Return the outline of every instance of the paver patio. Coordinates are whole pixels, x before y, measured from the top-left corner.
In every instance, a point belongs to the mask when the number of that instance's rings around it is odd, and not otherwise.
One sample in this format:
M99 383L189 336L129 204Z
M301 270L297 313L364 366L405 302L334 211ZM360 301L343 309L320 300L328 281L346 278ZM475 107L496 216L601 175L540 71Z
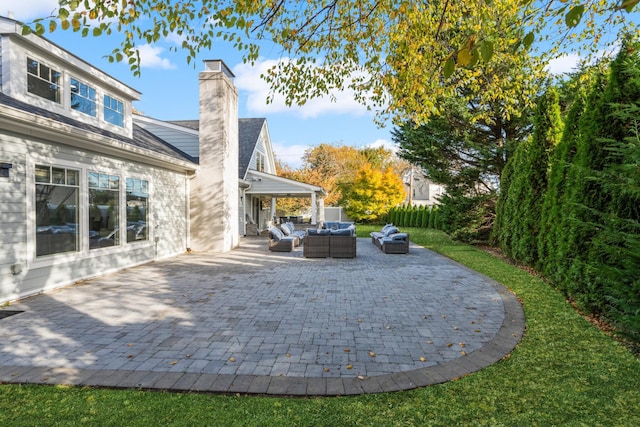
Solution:
M524 332L524 313L516 297L494 281L413 243L408 255L383 254L367 239L358 239L356 259L305 259L300 248L290 253L270 253L263 238L243 238L240 248L226 254L189 254L140 266L20 301L2 309L25 311L0 320L0 382L80 385L184 391L286 395L341 395L403 390L449 381L499 361L517 345Z

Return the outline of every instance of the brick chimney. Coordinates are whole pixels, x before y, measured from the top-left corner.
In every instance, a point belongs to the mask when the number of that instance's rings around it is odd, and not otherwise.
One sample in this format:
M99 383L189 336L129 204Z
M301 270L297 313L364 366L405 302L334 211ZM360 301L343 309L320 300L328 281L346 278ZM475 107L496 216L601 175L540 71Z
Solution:
M238 218L239 212L238 173L239 150L238 141L238 94L233 82L234 76L222 60L205 60L205 71L199 73L200 116L199 121L199 170L191 185L190 216L191 248L197 252L227 252L239 245L239 231Z

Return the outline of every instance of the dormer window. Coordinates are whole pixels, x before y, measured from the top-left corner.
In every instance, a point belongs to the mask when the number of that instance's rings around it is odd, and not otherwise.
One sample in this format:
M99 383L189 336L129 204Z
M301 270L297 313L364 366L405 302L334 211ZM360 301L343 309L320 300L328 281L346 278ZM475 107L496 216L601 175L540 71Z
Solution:
M27 88L28 92L57 103L61 103L60 88L61 73L54 69L43 64L38 61L31 58L27 58Z
M120 127L124 127L124 109L122 101L109 95L104 94L104 119L105 121Z
M94 117L96 116L96 89L72 77L70 80L71 101L70 105L72 109Z

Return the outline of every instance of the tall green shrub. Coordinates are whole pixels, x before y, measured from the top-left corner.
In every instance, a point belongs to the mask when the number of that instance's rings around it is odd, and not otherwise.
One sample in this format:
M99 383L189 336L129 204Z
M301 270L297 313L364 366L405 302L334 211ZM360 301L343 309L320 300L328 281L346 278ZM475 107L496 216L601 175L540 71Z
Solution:
M518 147L515 154L509 161L510 167L504 171L498 211L501 216L496 232L501 247L506 254L517 261L531 265L536 264L538 251L538 238L540 229L542 206L547 186L547 174L550 154L559 140L562 130L558 91L551 86L537 101L534 117L534 129L532 137Z
M568 221L572 208L567 202L566 197L569 190L567 179L569 170L575 155L580 134L579 120L585 109L587 91L585 87L591 85L589 83L578 86L576 95L565 119L563 135L552 155L547 190L544 198L538 243L538 269L544 273L546 277L557 279L564 269L571 256L566 245L561 244L567 231Z

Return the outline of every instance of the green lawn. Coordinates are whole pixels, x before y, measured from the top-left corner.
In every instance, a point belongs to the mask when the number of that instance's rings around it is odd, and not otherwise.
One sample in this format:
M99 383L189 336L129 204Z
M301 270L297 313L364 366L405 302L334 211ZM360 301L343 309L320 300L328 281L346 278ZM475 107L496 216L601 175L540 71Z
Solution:
M578 315L560 294L533 276L470 246L455 243L442 233L430 230L408 229L413 241L439 252L502 283L515 292L524 304L527 321L526 335L514 352L502 361L479 372L449 383L406 392L351 397L295 399L265 397L225 396L38 386L0 385L0 426L60 425L141 426L177 425L192 426L218 425L259 426L310 425L316 426L379 425L492 425L529 426L533 425L640 426L640 361L622 346ZM359 226L358 233L364 236L375 227Z

